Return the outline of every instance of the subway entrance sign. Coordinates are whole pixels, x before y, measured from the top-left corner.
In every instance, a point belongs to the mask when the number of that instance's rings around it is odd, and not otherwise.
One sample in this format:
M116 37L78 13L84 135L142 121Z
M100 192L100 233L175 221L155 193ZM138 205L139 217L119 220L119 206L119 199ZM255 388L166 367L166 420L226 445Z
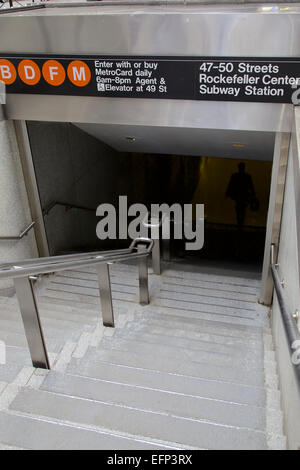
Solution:
M6 83L6 93L26 94L63 95L104 97L162 99L229 101L254 102L287 103L299 104L300 92L300 58L187 57L95 56L73 56L9 55L1 54L0 59L0 81Z

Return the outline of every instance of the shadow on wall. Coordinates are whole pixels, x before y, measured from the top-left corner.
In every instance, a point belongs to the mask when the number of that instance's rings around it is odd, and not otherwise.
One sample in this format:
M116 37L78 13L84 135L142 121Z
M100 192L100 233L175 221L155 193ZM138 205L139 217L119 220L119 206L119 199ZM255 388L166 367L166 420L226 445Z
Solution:
M238 171L239 160L228 158L203 157L130 153L120 153L119 158L120 170L119 193L128 195L129 203L142 202L148 206L152 203L201 203L205 204L205 218L207 223L227 225L237 225L235 201L225 196L232 175ZM265 228L266 223L271 175L272 162L266 161L243 160L246 173L251 175L256 198L259 202L259 210L252 211L247 207L244 224L248 226Z
M199 183L194 195L194 202L205 202L205 216L208 223L234 225L237 223L235 205L235 201L230 198L226 198L226 194L232 175L238 172L238 167L240 160L225 158L201 157L199 176ZM244 225L254 227L265 228L268 208L272 166L272 162L267 161L243 160L245 167L245 172L250 175L253 183L255 194L259 202L259 210L255 211L251 211L248 204L245 216Z
M205 205L205 240L203 249L198 252L186 253L180 240L171 242L173 256L180 257L190 255L193 259L200 258L260 263L263 255L272 165L270 161L243 160L244 174L237 177L238 167L240 160L227 158L203 157L188 156L127 153L123 153L119 155L120 171L119 192L128 196L129 203L141 202L150 207L151 203L197 203ZM228 185L232 178L236 183ZM231 185L231 197L227 192Z

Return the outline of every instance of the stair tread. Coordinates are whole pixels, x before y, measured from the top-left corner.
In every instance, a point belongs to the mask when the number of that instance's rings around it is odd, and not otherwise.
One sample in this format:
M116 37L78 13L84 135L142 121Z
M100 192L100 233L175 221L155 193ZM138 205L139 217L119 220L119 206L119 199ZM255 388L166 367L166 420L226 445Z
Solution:
M239 325L258 326L263 326L265 323L265 319L256 311L250 311L240 310L207 304L201 304L190 302L185 302L176 300L168 299L154 298L152 301L152 306L159 308L170 309L171 311L184 317L189 317L207 319L214 319L218 321L221 321Z
M135 309L135 319L141 323L153 322L166 325L168 327L172 328L172 325L183 330L189 330L202 332L205 331L214 331L225 335L242 337L240 335L247 335L247 338L262 340L262 326L250 325L234 324L217 319L207 318L191 317L187 315L184 316L178 315L177 310L171 310L159 309L155 310L151 307L144 309L145 314Z
M5 365L1 364L0 365L0 381L3 382L7 382L9 383L13 381L21 370L22 369L22 365L8 363L8 360Z
M94 267L81 268L56 274L37 283L35 289L47 346L52 362L68 341L75 347L73 357L68 357L62 366L39 377L39 373L26 386L21 387L8 409L0 411L0 441L2 448L13 447L28 449L184 449L267 449L266 416L268 403L265 387L265 364L270 361L269 370L274 374L274 357L264 351L264 335L271 334L267 308L256 303L260 280L237 276L233 273L219 274L181 270L169 264L159 278L149 270L150 304L143 307L139 305L139 291L138 270L136 264L115 264L110 266L113 303L116 322L116 329L103 328L97 272ZM12 383L23 367L32 365L16 296L9 298L0 298L0 339L6 343L7 366L0 366L0 384Z
M42 419L37 417L24 415L12 412L0 412L0 438L5 444L35 450L109 450L130 450L165 449L170 448L167 444L151 442L134 437L118 435L108 431L103 431L76 426L66 423L49 419Z
M213 282L218 283L222 285L245 286L246 287L251 286L257 288L260 286L260 281L256 279L248 278L241 276L218 275L203 273L187 271L183 271L168 268L163 271L163 278L176 278L190 280L203 280L209 282Z
M136 320L127 322L124 327L124 331L128 329L141 334L146 333L156 335L168 336L174 338L181 338L193 342L201 343L202 342L206 343L207 342L223 345L227 345L237 349L240 347L244 347L255 351L257 350L261 352L262 349L261 334L253 337L247 337L247 342L239 335L233 335L231 330L229 330L226 335L222 330L220 331L216 328L207 328L201 327L201 329L197 331L194 329L182 329L178 323L169 324L159 317L156 319L145 318L141 321L137 319Z
M119 431L146 438L155 438L160 440L174 442L180 445L211 449L267 449L265 432L237 427L225 426L208 422L174 416L169 414L146 411L128 407L97 402L40 391L26 388L20 391L10 407L11 410L58 419L83 425L92 425L101 428L110 429L115 432Z
M169 280L163 279L162 284L161 290L163 291L194 294L197 295L204 295L209 296L212 298L218 298L238 300L249 302L257 302L257 290L252 288L244 288L244 290L235 286L231 286L225 285L219 286L215 284L213 286L209 283L198 281L194 282L190 280L181 279L177 281L176 280Z
M47 348L50 351L58 353L63 347L66 341L78 342L80 335L80 331L76 332L65 331L61 332L56 330L55 334L48 332L46 327L44 330L44 335ZM8 332L1 329L0 334L0 340L4 341L7 346L26 349L28 348L27 340L25 334L16 333L11 331ZM0 326L1 328L1 321Z
M226 341L220 341L219 337L207 336L203 336L199 338L190 338L178 335L171 335L169 331L158 330L147 328L142 329L138 323L134 324L127 324L125 328L115 329L114 337L126 338L134 340L138 340L156 344L162 344L170 346L177 346L184 349L217 352L239 357L243 355L244 359L246 356L261 358L262 354L262 346L256 343L255 347L249 347L249 343L237 343Z
M183 417L206 420L222 424L242 427L260 430L264 430L265 424L265 412L263 407L257 407L246 405L226 402L214 399L210 399L197 396L160 390L152 387L144 387L101 380L95 380L74 375L51 372L47 376L41 387L41 390L98 401L142 409L148 411L161 412Z
M235 299L222 296L216 297L218 296L207 295L207 293L198 293L200 292L188 293L186 289L182 292L179 291L179 289L174 290L166 289L163 285L159 293L158 297L161 299L173 300L177 300L181 302L188 302L198 304L200 308L204 305L218 307L222 307L226 311L231 310L235 311L239 310L249 315L255 311L256 301L248 301L240 299Z
M237 383L262 387L264 383L264 378L262 373L249 373L244 370L217 365L197 363L193 363L190 361L185 361L175 360L169 357L154 357L153 354L144 354L114 349L104 349L104 348L92 352L92 354L86 356L86 361L93 361L96 363L100 360L106 362L111 362L117 364L125 365L146 369L156 370L194 377L198 377L206 379L221 380Z
M154 348L152 343L139 338L130 339L123 336L114 335L113 337L104 337L99 348L110 349L116 349L120 351L125 351L137 353L144 355L148 354L158 359L172 358L181 362L186 361L197 364L202 363L220 366L227 368L243 368L243 372L255 374L263 367L263 358L250 355L246 357L235 357L228 353L219 352L218 350L212 351L187 349L178 345L176 346L163 343L156 343Z
M90 350L87 357L83 359L73 359L68 368L68 372L72 374L76 374L96 379L120 382L127 384L149 387L173 392L189 394L199 396L206 398L213 398L225 401L260 406L265 406L265 392L263 388L259 387L245 385L216 380L211 380L162 371L139 368L133 366L110 363L99 360L99 358L93 359L95 352Z

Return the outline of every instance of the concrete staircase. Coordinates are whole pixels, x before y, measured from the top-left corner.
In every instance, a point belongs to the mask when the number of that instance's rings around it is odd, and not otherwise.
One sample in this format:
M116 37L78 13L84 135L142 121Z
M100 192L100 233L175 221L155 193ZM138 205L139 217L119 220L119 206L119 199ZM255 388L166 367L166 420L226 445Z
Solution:
M282 429L282 416L275 359L268 319L268 310L256 303L259 281L247 277L207 274L178 269L175 264L168 266L160 277L150 274L151 304L146 307L139 306L137 268L129 265L114 265L111 269L116 328L103 328L96 275L93 269L84 268L41 279L36 287L43 327L52 367L51 372L32 368L16 298L0 298L0 339L7 344L7 362L0 367L0 449L286 449L286 441Z

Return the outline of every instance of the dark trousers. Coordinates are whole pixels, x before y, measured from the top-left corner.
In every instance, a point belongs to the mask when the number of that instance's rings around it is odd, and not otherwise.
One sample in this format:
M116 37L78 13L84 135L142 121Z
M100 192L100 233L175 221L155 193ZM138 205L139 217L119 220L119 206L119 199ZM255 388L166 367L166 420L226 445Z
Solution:
M236 211L237 223L239 227L242 227L244 224L246 212L247 203L243 201L236 201Z

